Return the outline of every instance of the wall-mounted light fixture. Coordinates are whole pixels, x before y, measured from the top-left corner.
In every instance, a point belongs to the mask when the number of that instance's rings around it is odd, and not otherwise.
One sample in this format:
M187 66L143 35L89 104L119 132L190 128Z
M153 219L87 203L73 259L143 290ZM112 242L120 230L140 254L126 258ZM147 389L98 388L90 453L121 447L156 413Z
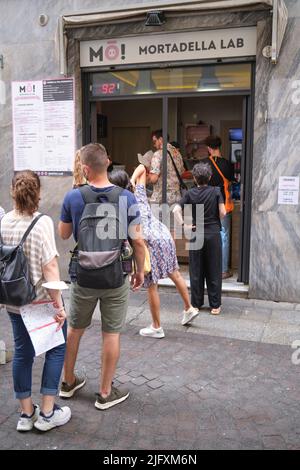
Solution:
M151 11L147 12L145 26L159 26L163 25L166 21L166 19L165 15L163 11L159 11L155 10L157 11Z

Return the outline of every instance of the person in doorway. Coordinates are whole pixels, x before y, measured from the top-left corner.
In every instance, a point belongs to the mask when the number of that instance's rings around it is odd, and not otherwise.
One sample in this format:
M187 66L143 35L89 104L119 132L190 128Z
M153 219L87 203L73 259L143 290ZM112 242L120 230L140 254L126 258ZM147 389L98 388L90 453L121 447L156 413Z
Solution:
M78 283L78 279L71 283L70 312L66 356L64 368L64 376L59 396L66 398L71 398L75 392L85 385L86 381L84 377L74 373L74 369L79 348L81 338L86 328L91 324L92 315L99 300L102 324L102 361L100 387L95 404L96 408L102 410L107 409L122 402L128 398L129 394L128 390L121 390L112 385L113 378L120 354L120 334L125 322L127 310L129 291L129 284L128 277L122 275L122 282L120 287L114 288L95 288L83 287ZM83 173L89 185L69 191L64 198L58 230L61 238L66 239L71 238L72 232L76 243L80 234L79 224L88 201L84 197L82 191L89 190L89 196L99 202L98 209L103 201L104 193L108 201L116 191L116 187L109 182L107 171L109 160L105 148L100 144L89 144L80 149L80 156ZM133 226L135 238L131 239L138 272L132 276L132 287L134 291L140 288L144 280L144 245L140 231L140 219L138 211L134 211L137 201L131 192L124 190L118 194L120 218L126 221L127 226ZM98 239L93 234L94 227L90 227L84 237L88 240ZM121 199L126 200L126 204L121 204ZM111 276L112 283L115 276ZM95 256L94 263L98 262Z
M153 156L151 163L151 166L149 174L146 181L153 184L153 192L150 201L152 203L162 204L162 170L163 148L163 134L161 129L153 132L152 135L152 141L156 151ZM175 168L176 167L180 176L185 170L182 157L179 150L174 147L169 143L167 145L168 156L167 161L167 204L173 204L181 199L180 187L180 183Z
M222 221L222 229L221 233L222 241L222 278L225 279L231 277L232 273L229 266L231 233L231 226L232 212L234 209L234 204L231 198L230 187L230 183L234 181L234 171L233 166L229 161L222 157L221 148L222 143L220 137L216 136L208 136L205 141L209 155L208 159L203 160L204 163L209 163L212 170L212 176L209 182L209 185L219 187L224 200L226 210L226 214Z
M69 407L60 407L54 403L57 394L65 355L65 343L46 352L41 385L42 403L41 408L32 402L31 394L32 382L32 369L35 353L31 340L20 313L20 308L12 305L5 305L12 325L15 349L13 360L13 377L15 396L20 402L21 414L17 424L17 431L30 431L34 426L41 431L46 431L65 424L71 419L71 411ZM52 290L47 291L42 285L45 281L58 281L60 277L57 259L58 255L55 242L53 222L50 217L43 215L35 224L26 239L24 245L24 252L28 261L31 279L36 291L36 301L53 300L57 309L57 313L54 318L66 338L66 315L60 291ZM29 170L17 173L14 177L12 183L12 195L14 202L14 209L3 217L1 221L1 237L4 244L15 246L20 242L27 229L39 215L38 209L40 198L40 180L37 174Z
M146 196L146 170L144 165L139 165L134 172L131 178L131 184L134 189L136 198L138 202L140 211L144 238L146 242L150 255L151 272L145 275L144 287L147 288L148 298L152 319L151 325L140 330L140 335L156 338L163 338L165 334L160 322L160 300L158 290L158 280L168 277L173 281L178 291L182 298L184 305L183 315L181 325L187 325L197 317L199 313L198 309L194 308L191 304L187 287L185 282L179 271L175 245L174 241L167 227L156 218L153 215ZM115 184L128 187L129 181L128 175L124 172L118 172L110 175L111 181Z
M191 244L189 252L189 265L191 288L191 296L192 304L199 309L204 305L204 283L206 279L209 302L212 314L216 315L220 314L221 308L222 268L222 256L221 237L220 233L221 227L220 219L224 217L226 213L223 198L219 187L213 187L208 185L212 175L210 164L200 163L195 165L192 171L196 186L188 191L181 200L174 210L175 216L180 225L184 225L182 214L185 205L192 205L192 220L193 231L201 231L201 221L196 220L196 206L201 203L204 207L204 239L202 248L192 249L193 245Z

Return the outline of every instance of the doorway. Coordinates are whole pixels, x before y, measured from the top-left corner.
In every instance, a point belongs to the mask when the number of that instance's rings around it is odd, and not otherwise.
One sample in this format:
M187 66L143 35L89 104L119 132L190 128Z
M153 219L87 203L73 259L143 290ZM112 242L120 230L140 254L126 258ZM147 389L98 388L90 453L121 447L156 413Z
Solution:
M252 116L253 112L251 94L251 64L244 64L242 72L236 73L236 79L232 74L232 69L227 66L219 66L224 69L217 74L215 66L213 76L214 88L207 88L208 74L201 71L203 79L199 79L195 69L182 67L173 74L171 69L143 71L141 76L144 80L139 80L139 71L123 71L111 73L110 84L113 93L107 96L109 72L90 74L84 78L87 92L85 106L91 119L86 124L85 141L99 141L105 145L115 165L124 168L131 174L137 163L137 153L143 153L151 148L151 132L156 129L164 128L170 137L170 142L175 141L179 147L187 168L191 169L196 162L208 156L204 142L205 136L213 134L219 135L222 140L222 156L231 161L235 169L236 183L233 196L235 205L232 220L231 251L230 259L231 269L235 275L235 280L247 284L249 279L249 256L250 252L252 165L251 151L252 143ZM179 93L177 88L188 88L193 86L197 76L197 86L207 86L203 93ZM180 261L188 262L181 243L177 247ZM244 89L230 90L225 87L236 86ZM129 96L122 96L122 86L125 92ZM170 94L172 87L177 91ZM218 74L218 84L215 83Z

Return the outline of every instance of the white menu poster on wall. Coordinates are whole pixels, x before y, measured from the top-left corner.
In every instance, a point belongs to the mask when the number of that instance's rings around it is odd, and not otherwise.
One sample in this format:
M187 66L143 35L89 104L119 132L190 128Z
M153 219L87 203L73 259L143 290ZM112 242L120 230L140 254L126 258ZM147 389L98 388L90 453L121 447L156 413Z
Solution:
M14 171L29 169L46 176L71 174L73 165L75 150L75 122L74 99L74 81L71 77L61 79L50 79L38 81L12 82L13 135L14 149Z
M298 205L299 201L299 177L281 176L279 179L278 200L278 204L293 205Z

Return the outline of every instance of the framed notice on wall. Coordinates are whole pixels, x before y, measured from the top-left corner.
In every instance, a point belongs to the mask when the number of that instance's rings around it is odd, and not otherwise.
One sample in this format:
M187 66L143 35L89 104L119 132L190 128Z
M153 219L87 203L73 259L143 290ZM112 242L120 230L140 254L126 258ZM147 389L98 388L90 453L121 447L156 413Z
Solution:
M61 79L49 79L37 81L12 82L13 137L14 151L14 171L30 169L43 176L67 175L72 173L75 150L75 119L74 96L74 78L63 78Z

